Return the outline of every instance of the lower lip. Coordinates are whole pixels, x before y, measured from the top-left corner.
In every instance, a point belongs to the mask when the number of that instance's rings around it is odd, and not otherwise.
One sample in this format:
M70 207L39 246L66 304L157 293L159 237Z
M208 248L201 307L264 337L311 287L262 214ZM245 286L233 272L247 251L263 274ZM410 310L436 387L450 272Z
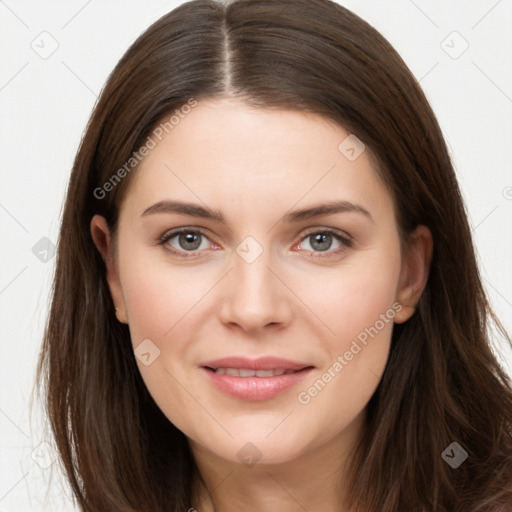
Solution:
M222 374L218 374L212 370L203 367L202 370L206 372L208 376L216 387L223 392L234 397L245 400L259 401L272 398L303 381L313 368L311 367L292 373L271 377L239 377Z

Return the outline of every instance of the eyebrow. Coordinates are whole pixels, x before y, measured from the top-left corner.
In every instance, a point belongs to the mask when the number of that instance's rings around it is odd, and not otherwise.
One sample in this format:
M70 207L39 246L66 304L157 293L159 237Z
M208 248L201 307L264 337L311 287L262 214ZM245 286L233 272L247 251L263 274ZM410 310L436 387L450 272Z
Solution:
M374 222L372 215L368 210L361 206L345 200L328 202L323 203L306 208L293 211L284 215L283 220L289 223L297 222L325 215L330 215L338 213L351 212L359 213L365 216L372 222ZM207 219L226 224L226 220L220 211L210 209L208 207L180 201L168 200L162 200L147 208L143 211L142 216L159 213L174 213Z

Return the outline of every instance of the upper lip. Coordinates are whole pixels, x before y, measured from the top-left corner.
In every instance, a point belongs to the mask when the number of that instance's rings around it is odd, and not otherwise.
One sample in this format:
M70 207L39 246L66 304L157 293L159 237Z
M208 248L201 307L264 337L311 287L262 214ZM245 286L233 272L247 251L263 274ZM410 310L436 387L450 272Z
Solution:
M313 366L306 363L289 360L282 358L268 356L255 359L251 359L243 357L226 357L201 363L200 366L214 369L223 368L247 369L260 370L284 369L286 370L299 370Z

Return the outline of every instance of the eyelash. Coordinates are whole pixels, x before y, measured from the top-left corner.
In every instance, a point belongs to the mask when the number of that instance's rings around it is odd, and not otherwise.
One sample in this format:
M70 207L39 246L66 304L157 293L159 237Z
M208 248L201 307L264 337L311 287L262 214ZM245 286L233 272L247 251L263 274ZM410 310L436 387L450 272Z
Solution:
M318 234L327 235L331 236L343 244L341 247L333 251L332 250L312 252L314 258L327 258L339 255L352 247L354 243L354 241L351 237L342 235L330 229L312 229L303 235L299 242L301 243L311 235ZM182 228L163 233L157 244L163 246L164 250L168 251L174 255L184 259L195 257L196 253L202 251L180 251L170 246L166 245L168 241L183 233L192 233L197 234L209 240L208 236L199 229Z

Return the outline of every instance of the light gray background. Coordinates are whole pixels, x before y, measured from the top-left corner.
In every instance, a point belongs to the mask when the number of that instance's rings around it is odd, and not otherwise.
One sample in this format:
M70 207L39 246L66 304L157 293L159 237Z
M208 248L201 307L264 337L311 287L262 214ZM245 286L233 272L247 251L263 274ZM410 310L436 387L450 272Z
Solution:
M1 152L0 223L1 237L0 310L2 331L0 369L0 512L51 511L73 511L57 481L52 480L48 505L43 502L50 475L57 468L36 412L34 422L30 422L29 403L36 359L41 339L55 260L40 241L44 237L56 242L61 208L74 154L96 99L110 71L134 39L155 20L182 2L155 0L145 2L113 0L28 1L0 0L0 138ZM512 329L512 84L512 0L447 1L395 0L385 2L346 0L339 2L356 12L383 33L397 49L421 83L437 115L449 145L467 205L483 276L493 307L511 333ZM508 350L503 355L512 374L512 357Z

